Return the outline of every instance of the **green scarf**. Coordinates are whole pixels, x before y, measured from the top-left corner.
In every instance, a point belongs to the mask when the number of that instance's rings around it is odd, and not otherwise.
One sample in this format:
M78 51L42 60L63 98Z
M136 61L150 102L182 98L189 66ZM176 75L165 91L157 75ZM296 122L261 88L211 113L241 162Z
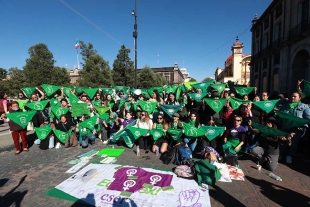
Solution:
M295 109L298 105L300 102L300 101L296 102L293 102L289 103L290 110L291 109Z
M175 122L173 124L173 129L177 129L178 128L178 124L179 123Z
M191 120L190 119L189 124L195 127L196 120Z
M163 125L158 123L156 125L156 129L163 129Z

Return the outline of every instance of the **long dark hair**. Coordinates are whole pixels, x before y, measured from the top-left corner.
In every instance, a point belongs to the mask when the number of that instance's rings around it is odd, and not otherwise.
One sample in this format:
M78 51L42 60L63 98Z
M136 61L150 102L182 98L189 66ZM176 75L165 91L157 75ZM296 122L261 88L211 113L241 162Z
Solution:
M195 128L196 126L198 128L200 124L200 121L199 116L195 111L191 111L189 116L189 120L191 120L191 116L194 115L196 116Z

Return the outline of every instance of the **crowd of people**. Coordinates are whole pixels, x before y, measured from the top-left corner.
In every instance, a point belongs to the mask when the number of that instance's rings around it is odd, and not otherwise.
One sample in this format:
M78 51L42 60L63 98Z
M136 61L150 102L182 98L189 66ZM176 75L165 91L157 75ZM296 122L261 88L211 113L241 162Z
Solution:
M205 157L205 147L211 147L225 157L226 153L234 155L243 152L251 154L257 158L259 164L274 172L277 167L278 161L283 157L288 164L293 163L297 150L302 153L307 164L309 160L309 147L304 150L299 148L301 142L308 143L303 146L309 146L309 132L307 123L301 126L285 129L286 136L278 136L262 133L254 124L259 124L282 131L282 123L280 118L276 115L275 111L281 111L287 114L304 119L310 120L310 110L308 105L304 103L299 81L298 89L289 96L275 92L271 94L265 91L258 95L256 89L245 95L241 95L233 88L226 88L222 92L209 87L204 91L194 88L176 91L163 89L159 90L155 89L148 93L142 93L140 89L130 89L129 87L119 90L115 88L106 91L99 88L93 98L84 92L78 92L73 88L70 92L79 98L79 103L87 103L88 114L84 114L79 117L72 117L70 109L71 105L69 97L65 93L62 87L51 96L47 96L45 92L38 88L28 97L22 89L18 94L18 99L8 104L6 93L0 92L0 125L8 121L16 151L16 155L29 150L27 144L27 128L23 128L11 120L7 119L7 114L12 113L33 110L21 105L18 100L26 100L31 103L49 99L49 104L42 110L37 110L31 121L34 129L48 127L65 132L72 130L72 134L64 144L52 131L45 140L36 139L35 143L42 149L80 146L85 148L96 143L97 138L105 145L115 141L119 145L126 145L122 137L116 141L112 138L121 130L134 123L134 127L148 130L148 132L137 138L134 143L137 157L144 153L154 153L158 155L166 153L172 149L169 148L179 145L188 147L194 157ZM208 135L188 137L184 132L184 122L192 127L199 129L204 126L225 127L225 131L212 140L208 139ZM279 100L272 111L268 113L252 103L266 101L268 100ZM207 104L206 99L226 99L225 103L220 111L216 112ZM52 115L52 106L58 104L62 108L69 108L68 112L58 117ZM160 108L161 105L180 105L178 111L170 115ZM166 130L177 129L182 130L183 134L177 140L172 138ZM146 101L156 103L156 107L151 113L142 106L140 101ZM98 117L92 129L79 124L95 116ZM109 107L107 118L102 118L96 109L95 105L101 107ZM158 129L163 131L162 136L155 140L149 130ZM232 107L231 98L245 101L237 108ZM201 94L202 96L199 101L189 94Z

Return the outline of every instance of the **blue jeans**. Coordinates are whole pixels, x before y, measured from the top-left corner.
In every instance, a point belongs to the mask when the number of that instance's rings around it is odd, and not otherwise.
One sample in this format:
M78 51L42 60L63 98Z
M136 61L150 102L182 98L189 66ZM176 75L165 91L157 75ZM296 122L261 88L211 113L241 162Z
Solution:
M194 152L195 149L197 145L197 139L195 138L193 138L189 140L188 138L184 138L184 142L187 143L192 152Z
M83 140L81 136L80 137L80 143L82 147L88 147L89 142L91 143L89 144L93 144L91 145L95 144L95 138L96 138L94 134L91 134L89 135Z

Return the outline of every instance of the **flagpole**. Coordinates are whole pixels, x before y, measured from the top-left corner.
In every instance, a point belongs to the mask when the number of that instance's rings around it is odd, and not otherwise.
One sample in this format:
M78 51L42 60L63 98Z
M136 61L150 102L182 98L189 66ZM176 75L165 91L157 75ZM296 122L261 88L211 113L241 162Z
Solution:
M79 44L77 48L76 47L77 51L77 68L80 69L79 64L79 57L78 56ZM79 43L78 38L77 40L78 45Z

